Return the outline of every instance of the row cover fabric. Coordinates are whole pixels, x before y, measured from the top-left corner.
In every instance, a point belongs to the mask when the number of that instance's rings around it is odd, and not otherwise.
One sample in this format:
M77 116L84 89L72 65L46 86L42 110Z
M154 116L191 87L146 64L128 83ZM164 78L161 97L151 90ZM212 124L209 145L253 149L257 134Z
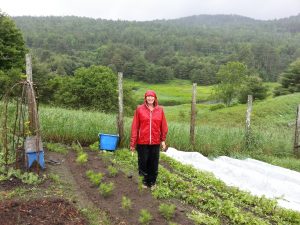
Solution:
M198 152L188 152L180 151L170 147L165 154L174 159L184 164L188 164L199 170L211 172L218 178L223 181L227 185L237 187L241 190L250 192L252 194L258 196L264 196L273 199L277 199L279 205L285 208L300 211L300 173L298 172L249 158L242 160L231 158L226 156L222 156L211 160L207 158Z

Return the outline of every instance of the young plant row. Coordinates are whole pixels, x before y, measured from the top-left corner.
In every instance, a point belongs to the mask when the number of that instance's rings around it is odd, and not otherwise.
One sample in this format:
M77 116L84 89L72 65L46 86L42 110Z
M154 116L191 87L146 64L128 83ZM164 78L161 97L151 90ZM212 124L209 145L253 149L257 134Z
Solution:
M229 187L209 173L201 172L189 166L184 165L162 154L162 160L170 165L170 171L160 165L157 187L153 192L154 197L162 199L169 199L173 198L178 199L198 210L188 215L192 219L211 221L205 224L221 224L225 223L234 224L300 224L300 214L293 211L280 208L274 200L270 200L263 197L252 196L245 192L240 191L236 188ZM125 164L129 167L132 160L136 160L136 158L130 156L128 151L117 151L116 158L118 162Z
M104 175L103 173L97 173L91 170L86 171L86 175L92 184L96 186L99 186L99 191L102 196L106 198L112 195L112 193L114 189L114 183L110 182L111 183L106 183L102 182ZM174 217L176 208L175 205L161 204L159 208L159 211L162 215L165 218L169 221ZM148 210L142 208L139 215L139 219L138 219L141 224L149 224L153 218L151 214ZM132 200L126 196L122 196L121 205L122 209L126 212L129 213L132 208ZM108 175L111 177L115 177L117 174L118 170L114 167L110 165L107 169L108 171Z
M172 168L172 172L176 174L186 182L190 183L194 187L200 188L203 192L210 193L211 197L220 199L224 203L228 201L235 203L232 205L247 212L247 214L251 213L252 215L257 216L272 224L300 224L300 213L290 210L284 209L278 206L276 200L268 199L264 197L253 196L246 192L238 190L237 188L229 187L209 173L199 171L192 167L193 166L184 165L162 154L162 160L167 163Z

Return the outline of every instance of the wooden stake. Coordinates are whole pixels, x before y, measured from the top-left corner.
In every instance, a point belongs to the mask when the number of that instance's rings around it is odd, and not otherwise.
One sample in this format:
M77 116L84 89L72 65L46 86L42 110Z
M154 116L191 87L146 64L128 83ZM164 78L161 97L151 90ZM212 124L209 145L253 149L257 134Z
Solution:
M250 123L251 119L252 105L253 98L252 95L248 95L247 107L246 116L246 144L247 148L249 147L251 140L251 135L250 137L251 131Z
M124 145L124 115L123 98L123 74L122 72L118 72L118 87L119 93L118 98L119 106L118 123L118 131L120 140L119 145L121 147L125 146Z
M190 143L194 150L195 144L195 129L196 113L196 91L197 83L193 83L192 95L191 110L191 116L190 133Z
M300 137L300 105L298 105L297 110L296 121L295 126L295 130L294 147L294 155L298 157L300 157L300 145L299 141Z

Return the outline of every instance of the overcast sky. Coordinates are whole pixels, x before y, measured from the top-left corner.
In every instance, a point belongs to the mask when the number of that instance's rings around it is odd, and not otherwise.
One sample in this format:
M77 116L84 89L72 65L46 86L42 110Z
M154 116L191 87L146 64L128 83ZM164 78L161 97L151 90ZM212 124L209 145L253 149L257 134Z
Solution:
M62 16L71 15L96 18L119 20L133 20L140 21L160 19L171 19L194 15L205 14L233 14L245 16L256 19L266 20L283 18L296 15L300 13L300 0L0 0L0 7L1 11L6 13L11 16L20 16L24 15L37 16Z

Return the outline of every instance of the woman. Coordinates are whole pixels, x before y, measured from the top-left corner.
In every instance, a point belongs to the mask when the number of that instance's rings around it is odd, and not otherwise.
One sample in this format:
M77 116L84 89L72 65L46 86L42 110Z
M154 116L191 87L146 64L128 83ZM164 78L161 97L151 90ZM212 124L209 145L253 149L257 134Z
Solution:
M164 113L163 108L158 105L157 97L154 91L149 90L145 93L144 100L144 104L138 106L134 114L132 125L130 145L130 149L133 153L137 148L138 158L138 163L139 175L143 177L143 187L150 187L152 190L155 186L158 173L159 156L160 146L161 144L164 151L166 148L166 142L165 144L166 136L168 131L168 127Z

